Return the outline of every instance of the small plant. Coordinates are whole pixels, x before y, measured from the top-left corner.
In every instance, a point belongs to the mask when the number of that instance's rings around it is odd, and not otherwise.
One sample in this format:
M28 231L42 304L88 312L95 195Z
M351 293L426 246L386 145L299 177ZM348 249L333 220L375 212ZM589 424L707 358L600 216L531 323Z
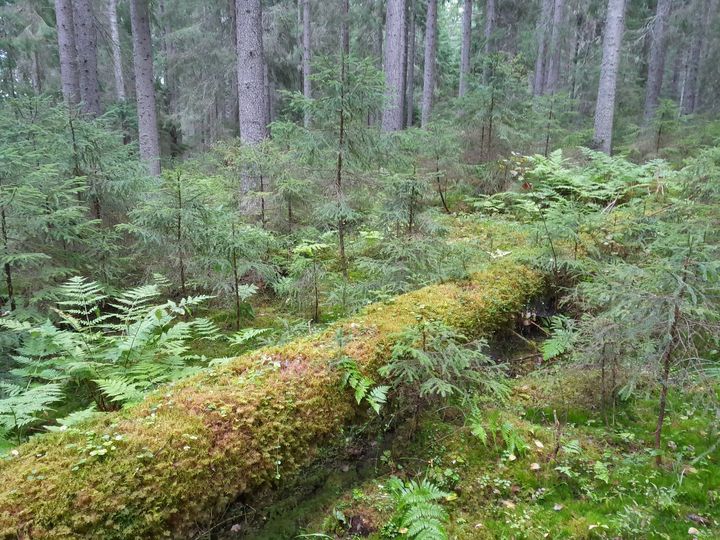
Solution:
M415 540L443 540L447 538L447 533L444 525L448 518L447 512L438 501L448 498L448 494L426 479L419 481L412 480L405 482L394 476L388 481L387 488L389 492L395 500L396 510L393 521L397 526L397 532Z
M355 360L341 353L337 361L337 365L343 372L342 384L344 388L349 387L354 390L354 396L358 404L364 401L374 410L376 414L379 414L382 407L387 401L387 395L390 387L385 385L376 385L374 380L361 372ZM342 336L339 332L337 338L341 352L343 343Z
M379 370L381 375L393 381L393 385L405 393L424 398L457 396L468 397L470 392L484 388L500 400L507 397L509 390L500 377L501 372L483 352L486 343L479 341L466 345L466 337L442 323L434 321L427 321L420 318L418 324L400 335L392 351L390 362Z

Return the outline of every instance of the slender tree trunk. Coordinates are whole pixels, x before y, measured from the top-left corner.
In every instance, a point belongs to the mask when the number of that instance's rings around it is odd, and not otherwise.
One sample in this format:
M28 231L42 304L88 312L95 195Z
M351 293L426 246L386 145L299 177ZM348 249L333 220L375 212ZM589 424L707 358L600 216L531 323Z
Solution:
M564 26L565 12L565 0L555 0L554 4L551 35L549 45L547 71L545 78L544 93L552 95L556 93L559 81L562 44L562 34Z
M33 49L31 53L31 81L34 92L37 95L41 94L43 90L43 80L39 57L37 49Z
M688 61L686 78L681 106L681 110L682 114L692 114L696 111L700 74L700 66L703 47L705 43L705 35L707 30L709 15L708 13L710 4L709 0L696 0L696 23Z
M117 0L108 0L108 17L110 29L111 46L112 52L114 73L115 91L117 101L122 102L126 101L125 83L124 78L120 37L117 13Z
M405 0L387 0L386 15L386 22L385 57L384 67L386 83L386 99L382 119L382 129L386 132L401 130L403 123L403 108L404 94L403 90L405 74L403 68Z
M231 104L229 113L231 129L232 134L236 136L240 135L239 120L239 106L238 83L237 72L230 79L230 84L231 94L230 98ZM235 0L228 0L227 10L230 15L230 39L237 58L237 21Z
M486 0L486 7L484 33L485 45L484 43L485 63L485 67L483 73L483 79L485 84L489 83L490 72L489 57L492 52L494 52L494 38L496 18L496 0Z
M347 79L347 66L349 54L349 0L341 0L342 4L341 39L341 52L340 59L341 71L340 75L341 87L341 97L339 115L337 159L335 185L337 203L341 208L345 205L344 196L343 178L344 168L345 132L345 123L346 107L345 103ZM348 279L348 265L345 246L346 219L341 215L337 222L339 257L341 269L344 278ZM316 301L316 312L317 310L317 299Z
M663 352L661 359L662 372L661 377L661 390L658 415L656 427L654 434L654 440L656 453L656 466L662 465L662 457L660 454L662 430L665 418L669 381L669 377L673 354L678 344L678 338L677 331L680 320L680 309L678 304L676 303L673 309L673 314L669 331L669 341Z
M14 287L12 275L12 270L10 262L4 262L4 270L7 294L10 311L14 311L16 308L16 302L14 292ZM4 205L0 209L0 231L2 234L3 246L5 254L9 256L9 239L8 235L6 214Z
M92 7L91 0L73 0L73 19L75 32L80 88L80 94L83 112L93 117L101 115L100 100L100 92L97 67L97 35L95 23L95 17Z
M302 0L302 66L303 94L306 99L311 99L312 95L311 84L311 21L310 0ZM310 124L310 116L309 111L305 111L304 116L304 127L308 128Z
M182 232L183 228L182 216L183 210L183 202L181 176L179 171L176 178L178 209L176 219L176 240L178 252L178 260L181 288L183 298L187 297L186 282L185 264L184 255L183 236Z
M410 0L408 27L409 25L408 35L406 69L406 79L405 83L406 95L406 100L405 111L406 117L405 124L407 128L413 126L414 112L415 72L416 46L416 19L415 0Z
M267 138L268 96L265 85L265 65L263 43L262 13L260 0L236 0L237 14L238 84L241 141L244 145L255 146ZM241 192L244 197L243 209L252 216L260 215L259 201L247 198L248 193L259 191L259 176L256 171L244 171L241 180Z
M79 75L77 61L77 52L75 40L75 31L73 17L73 8L71 0L55 0L55 6L60 62L61 81L62 91L65 102L67 106L77 105L80 100L80 90Z
M538 96L544 94L545 78L545 70L547 61L546 56L548 39L547 35L553 7L553 0L542 0L540 17L536 28L537 48L537 55L535 65L533 88L533 95Z
M160 149L154 83L152 46L148 8L148 0L131 0L130 4L131 12L131 22L133 38L133 50L139 136L141 160L147 164L150 174L158 176L161 170L160 161Z
M666 32L672 4L672 0L658 0L655 18L652 30L647 79L643 119L645 125L650 124L658 107L659 99L662 87L667 45Z
M626 4L626 0L609 0L607 10L606 21L603 39L603 54L595 114L593 143L595 147L607 154L611 153L617 79L619 68L621 47L624 28L624 20Z
M460 73L458 96L463 97L467 94L468 88L468 79L470 74L471 64L472 25L472 16L473 0L464 0L464 4L462 24L462 45L461 50Z
M437 0L428 0L428 6L425 39L423 88L421 123L421 127L426 128L429 122L431 115L433 103L433 97L435 86L437 34Z

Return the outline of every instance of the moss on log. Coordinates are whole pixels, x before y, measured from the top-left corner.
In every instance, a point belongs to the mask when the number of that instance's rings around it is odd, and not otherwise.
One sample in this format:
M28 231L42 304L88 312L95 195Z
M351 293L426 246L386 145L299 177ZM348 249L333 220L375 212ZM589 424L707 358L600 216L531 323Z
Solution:
M355 359L362 370L372 374L387 358L394 334L416 323L417 314L441 320L471 336L487 335L508 324L530 298L541 290L541 277L525 267L508 262L489 267L466 281L429 286L386 303L372 305L357 317L337 323L320 334L279 347L269 347L240 357L223 366L160 389L137 406L98 418L77 429L37 437L0 464L0 538L82 538L105 539L152 538L189 538L202 526L218 518L230 502L279 485L317 459L323 447L341 439L344 428L357 422L360 412L350 391L341 389L341 374L332 365L339 352L335 334L340 328L344 335L344 353Z

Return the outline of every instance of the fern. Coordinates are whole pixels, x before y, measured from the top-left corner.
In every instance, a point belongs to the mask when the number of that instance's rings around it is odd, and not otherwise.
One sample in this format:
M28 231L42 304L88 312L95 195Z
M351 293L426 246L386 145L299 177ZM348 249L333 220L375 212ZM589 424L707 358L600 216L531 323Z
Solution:
M542 343L541 349L544 361L551 360L566 353L572 346L576 338L575 324L573 320L565 316L559 315L550 318L550 337Z
M376 386L373 380L362 373L354 360L348 357L344 356L338 360L338 365L344 372L342 381L343 387L349 387L354 390L354 396L358 405L364 400L378 415L382 407L387 402L387 395L390 389L390 386Z
M419 482L412 480L405 482L393 476L388 482L387 486L396 503L396 512L395 519L398 525L409 538L416 540L442 540L447 539L447 533L445 529L445 523L448 518L448 514L438 501L448 497L446 493L425 478Z
M119 378L117 379L99 379L92 381L97 384L99 390L113 402L120 403L136 402L142 398L142 392L138 389L136 385L124 379Z
M52 406L63 402L67 421L74 421L73 411L86 409L95 398L97 408L104 410L140 400L145 392L160 384L198 371L205 359L192 353L189 343L194 340L219 340L222 335L216 325L207 318L177 320L190 314L191 309L210 298L202 295L158 304L159 289L157 284L144 285L121 292L111 298L104 294L98 283L77 277L71 279L59 288L56 314L60 319L60 325L49 320L36 324L6 318L0 319L0 327L12 334L16 343L8 378L0 387L0 427L21 439L29 429L37 429L42 424L54 425ZM66 396L73 396L72 402L67 402ZM103 312L107 305L112 310ZM60 427L67 425L58 420Z
M0 426L7 431L15 431L22 434L25 429L39 422L52 410L51 406L63 400L64 396L61 384L47 384L39 385L20 390L17 386L4 384L7 397L0 399Z

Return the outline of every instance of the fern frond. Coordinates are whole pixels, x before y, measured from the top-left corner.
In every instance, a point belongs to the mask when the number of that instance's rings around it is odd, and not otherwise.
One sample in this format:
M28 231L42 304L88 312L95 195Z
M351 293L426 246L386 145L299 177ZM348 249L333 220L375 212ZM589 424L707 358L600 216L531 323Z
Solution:
M101 392L107 396L112 402L121 403L125 403L139 401L142 397L142 392L137 388L135 384L121 378L116 378L112 379L98 379L94 380Z

